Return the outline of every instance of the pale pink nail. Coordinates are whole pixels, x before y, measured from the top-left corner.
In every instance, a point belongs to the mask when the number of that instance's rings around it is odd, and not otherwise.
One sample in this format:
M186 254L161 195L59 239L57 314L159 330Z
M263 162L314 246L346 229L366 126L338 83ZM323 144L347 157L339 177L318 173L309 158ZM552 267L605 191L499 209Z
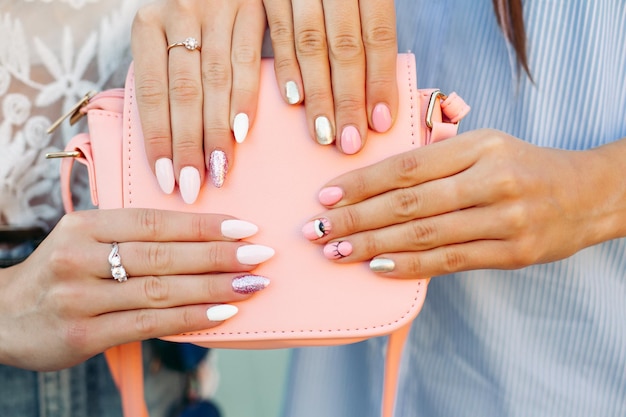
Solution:
M329 234L331 230L331 225L329 220L325 218L319 218L321 219L316 219L304 225L302 229L302 232L305 237L311 241L319 239Z
M163 192L167 194L171 194L175 186L175 181L173 165L172 160L164 157L157 160L155 164L155 171L158 183Z
M200 188L200 176L199 172L196 168L189 166L182 168L179 179L179 186L182 198L188 204L193 204L196 200L198 196Z
M346 241L340 241L336 242L333 242L326 245L323 250L325 257L331 260L334 260L346 257L352 253L353 249L352 245Z
M259 275L245 274L247 275L236 276L232 281L232 287L235 292L242 294L249 294L257 292L266 288L270 284L270 280L267 278Z
M327 206L331 206L339 202L343 197L343 190L339 187L333 186L324 188L319 192L318 197L320 203Z
M350 155L357 153L361 149L362 145L362 140L359 131L353 126L349 125L344 128L341 135L341 148L344 153Z
M386 132L391 128L392 122L391 113L389 107L383 103L379 103L374 107L372 115L372 121L374 130L380 133Z

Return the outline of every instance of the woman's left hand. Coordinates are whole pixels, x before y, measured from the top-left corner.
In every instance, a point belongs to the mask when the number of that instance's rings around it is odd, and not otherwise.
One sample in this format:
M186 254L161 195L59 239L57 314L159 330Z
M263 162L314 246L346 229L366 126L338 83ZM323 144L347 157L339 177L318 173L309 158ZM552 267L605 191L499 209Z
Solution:
M511 269L563 259L590 245L625 235L626 195L622 178L625 173L617 155L624 152L626 139L589 151L569 151L537 147L498 131L484 129L468 132L451 139L389 158L374 165L342 175L328 183L320 193L320 201L332 209L318 216L302 229L306 237L324 245L327 256L340 262L356 262L373 259L371 269L391 277L420 278L467 270L490 268Z

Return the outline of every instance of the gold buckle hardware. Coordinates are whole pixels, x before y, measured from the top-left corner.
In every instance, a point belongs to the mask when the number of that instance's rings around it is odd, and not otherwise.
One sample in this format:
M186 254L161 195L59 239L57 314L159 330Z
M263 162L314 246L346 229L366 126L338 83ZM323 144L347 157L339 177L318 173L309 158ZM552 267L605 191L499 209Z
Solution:
M435 90L431 95L429 101L425 119L426 126L430 129L434 128L433 127L433 121L432 121L434 109L436 104L436 100L439 98L446 101L447 97L441 90Z
M79 158L84 157L84 154L79 150L75 150L73 151L68 151L54 152L46 153L45 156L46 159L65 158L71 157L72 158Z
M88 92L83 96L79 102L75 104L72 108L58 119L47 129L47 133L50 134L56 130L63 121L68 118L70 119L70 125L72 125L79 121L83 117L83 113L80 112L81 108L85 106L89 101L97 92L92 90Z

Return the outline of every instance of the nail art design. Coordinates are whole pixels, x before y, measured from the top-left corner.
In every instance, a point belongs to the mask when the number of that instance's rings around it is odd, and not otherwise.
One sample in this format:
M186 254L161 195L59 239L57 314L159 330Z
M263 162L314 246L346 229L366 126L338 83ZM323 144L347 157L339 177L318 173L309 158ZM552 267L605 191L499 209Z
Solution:
M294 104L298 103L300 100L300 95L297 84L293 81L288 81L285 86L285 92L288 103L293 105Z
M334 143L334 136L331 125L330 120L324 116L320 116L315 119L315 133L317 142L322 145L328 145Z
M323 252L327 259L334 260L343 258L349 256L353 251L353 247L349 242L345 241L338 241L327 244L324 248Z
M223 321L228 319L234 316L238 312L238 308L236 306L227 304L218 305L211 307L207 309L206 313L208 320L213 321Z
M235 277L232 281L232 287L235 292L242 294L249 294L257 292L266 288L270 284L270 280L265 277L257 275L248 274Z
M392 259L382 258L375 258L370 261L369 266L370 270L374 272L392 272L395 268L395 263Z
M305 224L302 229L302 232L305 237L311 241L319 239L329 234L332 229L330 221L326 218L319 218Z
M211 153L210 158L210 177L212 182L215 187L220 188L223 186L228 169L228 163L226 155L224 151L217 149Z

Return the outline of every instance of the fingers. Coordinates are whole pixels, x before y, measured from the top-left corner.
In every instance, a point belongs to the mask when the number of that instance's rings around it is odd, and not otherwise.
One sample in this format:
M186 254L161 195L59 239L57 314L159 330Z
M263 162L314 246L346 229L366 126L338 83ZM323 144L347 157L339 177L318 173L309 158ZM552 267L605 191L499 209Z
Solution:
M369 125L376 131L382 133L390 129L397 114L398 102L398 91L396 66L397 52L397 32L396 28L394 3L390 2L374 0L361 0L359 3L360 7L362 32L366 58L366 71L367 87L366 91L367 113L369 117Z
M177 181L183 200L190 204L195 201L208 170L210 180L216 188L222 186L233 163L234 140L243 142L254 119L259 86L260 53L265 25L263 6L257 1L186 2L170 0L152 3L140 9L134 22L132 39L138 94L138 104L146 141L146 152L163 192L172 193ZM155 48L155 39L161 41Z

